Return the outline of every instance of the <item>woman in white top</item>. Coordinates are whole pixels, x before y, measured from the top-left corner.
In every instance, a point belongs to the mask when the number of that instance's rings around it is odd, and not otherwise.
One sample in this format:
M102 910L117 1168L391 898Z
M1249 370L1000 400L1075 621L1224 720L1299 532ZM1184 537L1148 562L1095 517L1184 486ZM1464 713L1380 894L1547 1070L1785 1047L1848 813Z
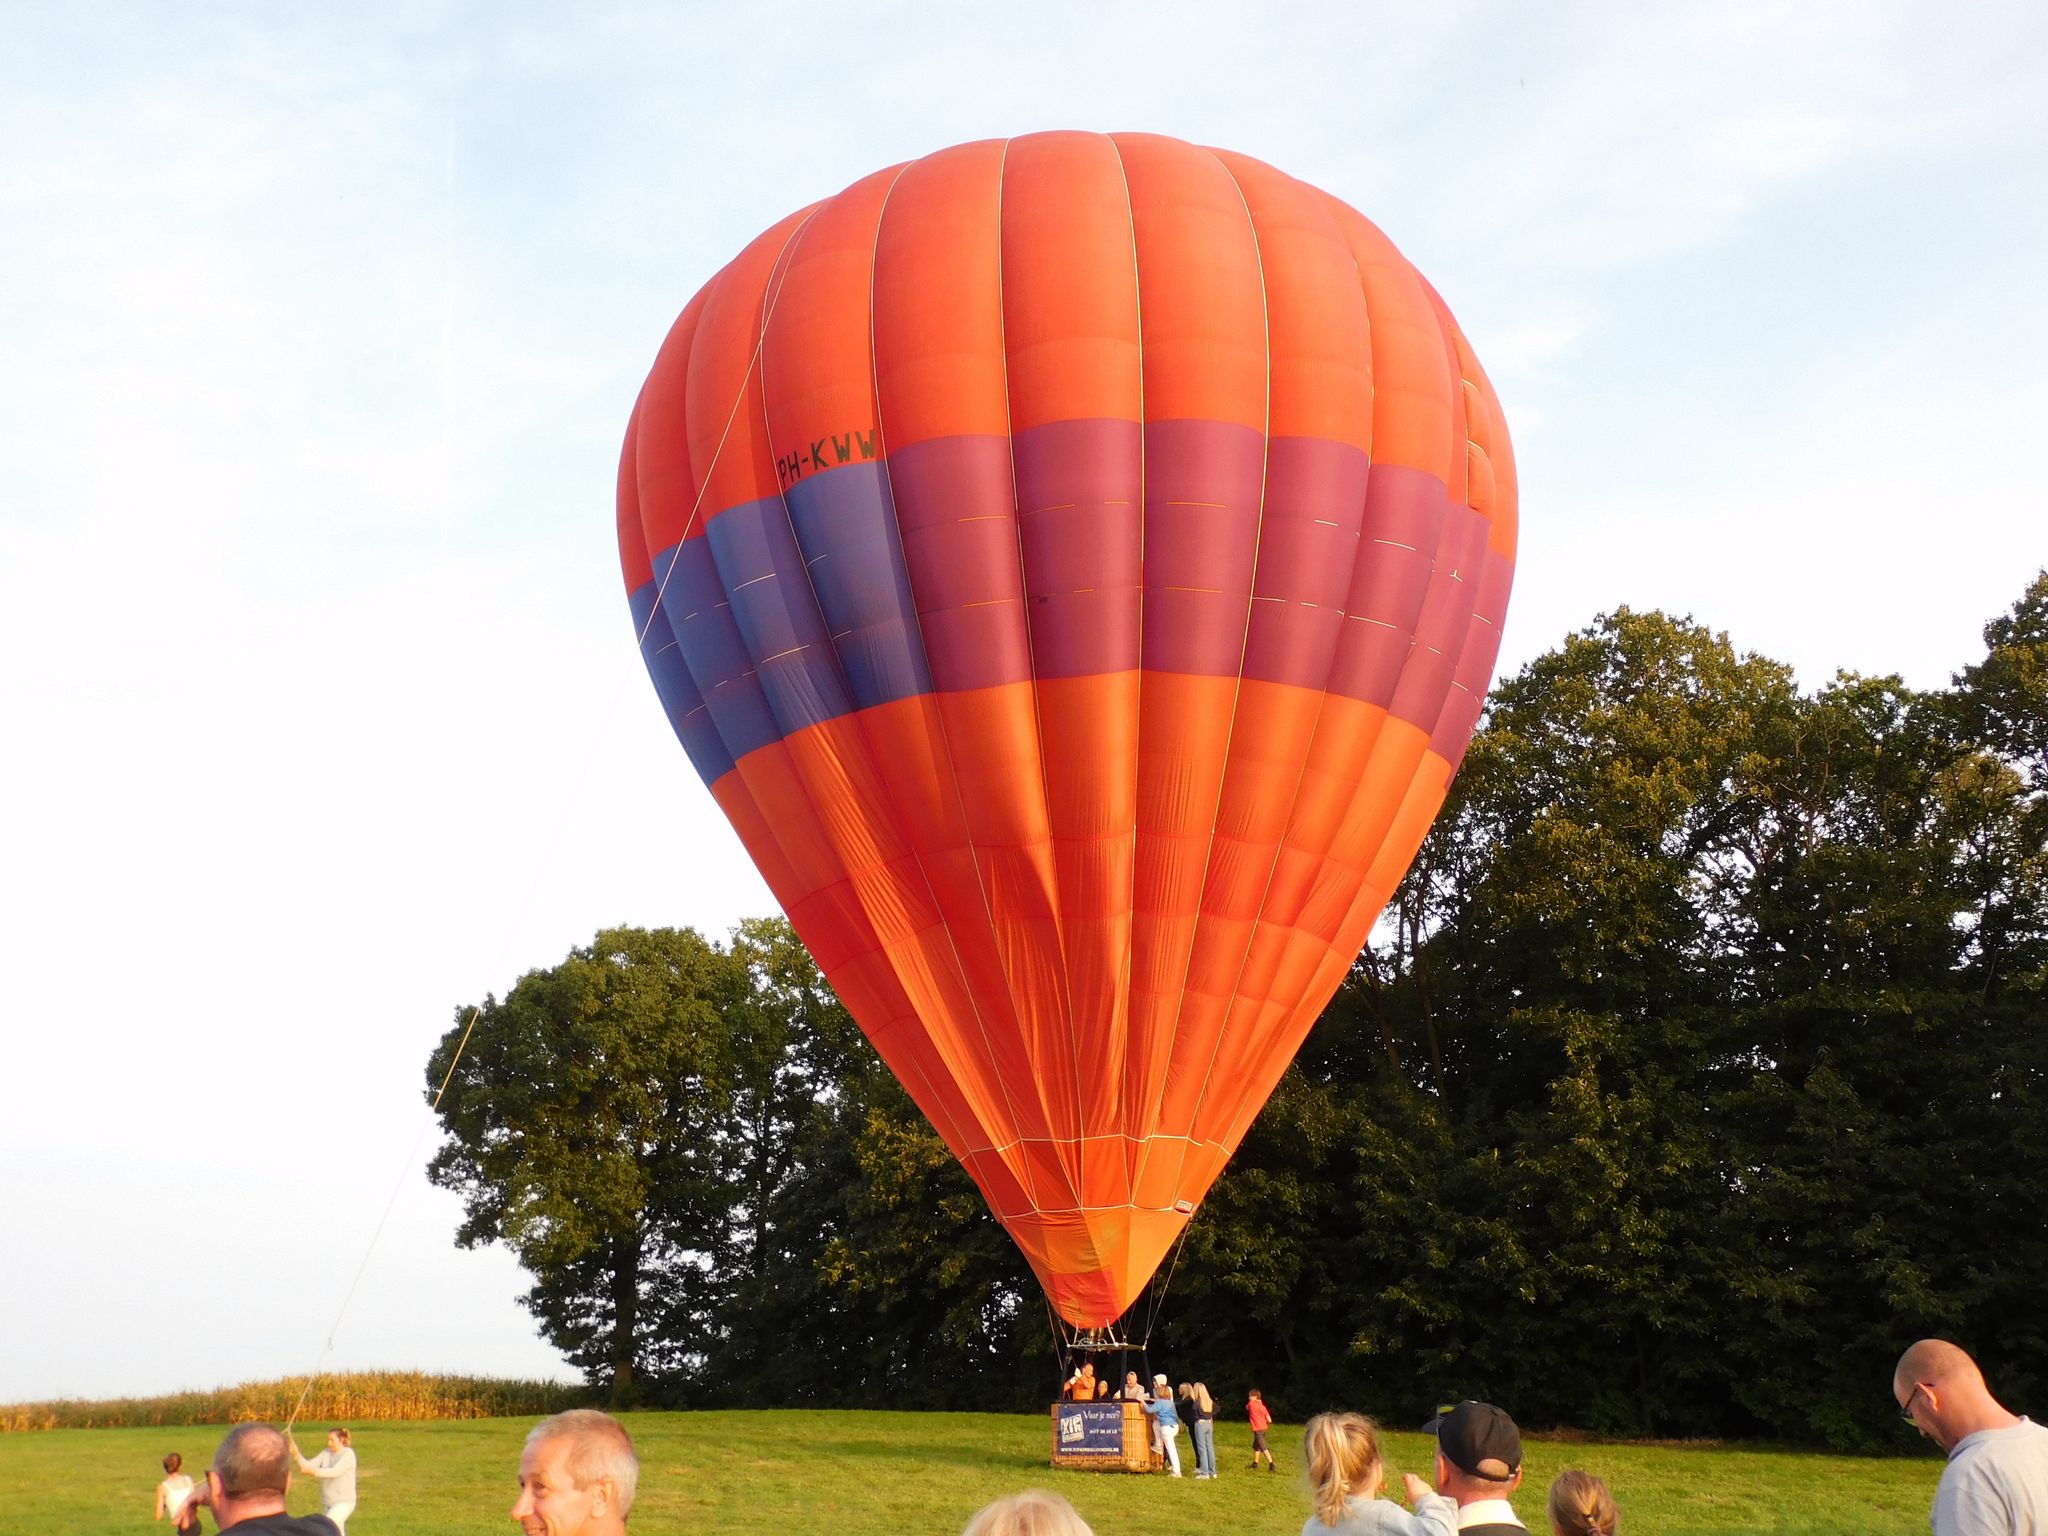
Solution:
M344 1427L336 1427L328 1433L325 1450L310 1461L300 1452L295 1440L290 1441L290 1448L299 1469L320 1481L322 1513L346 1536L346 1522L356 1506L356 1453L352 1450L350 1431Z
M195 1532L199 1530L197 1505L193 1500L194 1480L181 1472L182 1459L179 1453L171 1452L163 1458L162 1465L166 1475L156 1488L155 1520L170 1519L174 1530L180 1532Z

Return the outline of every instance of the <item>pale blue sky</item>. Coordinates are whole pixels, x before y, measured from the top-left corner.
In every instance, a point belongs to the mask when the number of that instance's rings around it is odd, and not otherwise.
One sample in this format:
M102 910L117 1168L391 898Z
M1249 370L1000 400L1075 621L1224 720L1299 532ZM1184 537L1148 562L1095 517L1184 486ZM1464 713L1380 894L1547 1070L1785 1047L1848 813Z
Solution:
M1685 611L1822 682L1839 666L1940 684L2048 556L2039 477L2048 339L2048 34L2039 5L1455 5L107 6L18 3L0 10L0 711L6 726L0 937L10 1088L0 1123L0 1224L19 1259L0 1268L0 1398L152 1390L292 1372L312 1365L421 1123L419 1071L453 1010L617 922L728 925L770 903L664 726L633 649L611 538L614 454L634 392L671 318L719 264L780 215L882 165L965 139L1060 127L1156 130L1257 155L1346 199L1381 225L1443 292L1496 381L1517 439L1525 538L1503 664L1512 668L1618 603ZM454 1207L412 1172L334 1346L337 1364L550 1371L503 1255L453 1252Z

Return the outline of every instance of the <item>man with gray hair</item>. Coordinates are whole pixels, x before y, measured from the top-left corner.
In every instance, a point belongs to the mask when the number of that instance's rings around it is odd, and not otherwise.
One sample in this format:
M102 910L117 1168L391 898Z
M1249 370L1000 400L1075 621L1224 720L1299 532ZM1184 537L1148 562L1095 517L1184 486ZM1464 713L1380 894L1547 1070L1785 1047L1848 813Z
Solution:
M637 1486L637 1460L629 1434L615 1418L596 1410L578 1408L541 1421L528 1435L519 1468L520 1496L510 1514L529 1536L623 1536Z
M1907 1349L1894 1368L1894 1396L1904 1419L1945 1451L1948 1458L1929 1516L1934 1536L2048 1536L2048 1428L2011 1413L1990 1394L1979 1367L1963 1349L1948 1341L1925 1338Z
M286 1511L286 1496L291 1480L290 1449L286 1436L272 1425L248 1422L230 1430L216 1451L207 1475L205 1493L194 1498L210 1506L221 1532L236 1531L245 1536L340 1536L336 1525L323 1515L292 1517Z

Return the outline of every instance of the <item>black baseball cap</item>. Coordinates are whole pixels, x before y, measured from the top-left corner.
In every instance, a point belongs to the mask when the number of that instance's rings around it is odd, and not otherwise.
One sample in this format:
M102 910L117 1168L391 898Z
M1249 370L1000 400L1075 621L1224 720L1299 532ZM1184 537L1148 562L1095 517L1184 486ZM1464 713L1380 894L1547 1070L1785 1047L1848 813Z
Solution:
M1467 1400L1442 1408L1429 1427L1436 1435L1441 1453L1451 1464L1467 1474L1491 1481L1508 1481L1522 1468L1522 1448L1518 1428L1507 1412L1489 1403Z

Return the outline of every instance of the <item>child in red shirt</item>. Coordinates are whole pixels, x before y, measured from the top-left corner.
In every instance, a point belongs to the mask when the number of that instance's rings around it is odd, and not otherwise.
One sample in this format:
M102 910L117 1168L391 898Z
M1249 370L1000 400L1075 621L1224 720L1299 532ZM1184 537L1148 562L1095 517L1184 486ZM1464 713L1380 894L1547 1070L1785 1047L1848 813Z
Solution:
M1255 1388L1249 1391L1247 1408L1249 1424L1252 1431L1252 1469L1257 1470L1260 1457L1264 1457L1269 1472L1277 1471L1275 1461L1268 1444L1266 1433L1273 1421L1271 1413L1265 1404L1260 1390Z

